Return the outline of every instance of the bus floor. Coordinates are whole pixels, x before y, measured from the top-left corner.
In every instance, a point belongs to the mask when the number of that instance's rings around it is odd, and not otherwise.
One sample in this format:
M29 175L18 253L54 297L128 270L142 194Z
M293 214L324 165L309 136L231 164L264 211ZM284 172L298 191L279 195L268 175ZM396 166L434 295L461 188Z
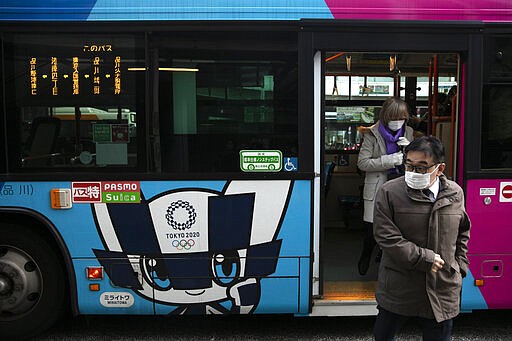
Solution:
M377 253L376 247L371 258L370 266L366 275L362 276L358 273L358 262L361 251L363 238L365 233L364 229L360 226L348 228L344 227L342 222L334 225L330 224L326 227L323 250L323 299L329 300L352 301L361 301L376 300L374 295L378 268L378 263L374 260Z

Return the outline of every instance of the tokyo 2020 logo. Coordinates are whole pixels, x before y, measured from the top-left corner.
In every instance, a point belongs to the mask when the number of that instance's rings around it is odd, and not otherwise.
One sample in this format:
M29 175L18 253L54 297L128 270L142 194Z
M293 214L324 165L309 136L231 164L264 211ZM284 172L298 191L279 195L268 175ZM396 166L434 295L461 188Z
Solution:
M175 230L184 230L189 229L195 224L196 220L197 214L194 208L190 203L186 201L178 200L179 201L172 202L168 208L165 216L169 225Z

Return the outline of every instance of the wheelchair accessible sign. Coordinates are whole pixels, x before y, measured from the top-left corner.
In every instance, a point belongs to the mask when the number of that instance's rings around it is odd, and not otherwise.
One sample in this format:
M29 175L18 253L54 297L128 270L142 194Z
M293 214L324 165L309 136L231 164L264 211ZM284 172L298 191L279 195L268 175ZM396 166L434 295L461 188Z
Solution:
M240 167L242 171L247 172L278 172L282 170L283 159L281 151L277 150L242 150L239 152L240 156Z

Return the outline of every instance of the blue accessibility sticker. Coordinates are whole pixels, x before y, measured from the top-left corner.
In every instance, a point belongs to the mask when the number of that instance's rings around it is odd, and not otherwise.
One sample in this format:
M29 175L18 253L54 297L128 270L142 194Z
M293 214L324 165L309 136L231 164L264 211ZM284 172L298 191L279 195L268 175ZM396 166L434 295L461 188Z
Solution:
M283 162L283 167L284 171L290 172L291 171L297 171L298 169L298 158L296 157L289 157L285 156Z

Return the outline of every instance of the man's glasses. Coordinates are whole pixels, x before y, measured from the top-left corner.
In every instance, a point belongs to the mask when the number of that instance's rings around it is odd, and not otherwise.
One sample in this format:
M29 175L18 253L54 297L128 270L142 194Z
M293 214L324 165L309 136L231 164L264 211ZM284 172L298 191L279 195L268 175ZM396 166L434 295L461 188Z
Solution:
M438 163L426 166L416 166L406 163L404 164L406 172L407 171L414 172L421 174L426 174L430 168L436 165Z

